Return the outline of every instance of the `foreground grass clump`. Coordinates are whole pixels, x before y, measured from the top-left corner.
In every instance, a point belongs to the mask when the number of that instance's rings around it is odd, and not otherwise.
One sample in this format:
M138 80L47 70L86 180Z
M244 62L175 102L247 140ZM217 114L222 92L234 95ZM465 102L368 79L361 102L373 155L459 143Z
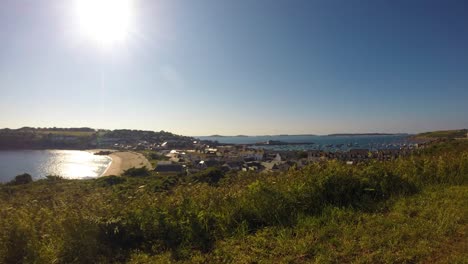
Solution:
M464 203L468 197L468 189L464 185L437 190L427 190L415 196L400 199L383 211L371 213L364 213L348 208L327 207L320 215L300 217L297 224L292 227L269 227L253 234L246 235L242 239L232 238L219 242L211 254L203 256L204 260L212 262L232 261L234 263L249 263L260 259L267 263L272 262L291 263L408 263L423 262L429 259L442 259L437 255L450 243L460 243L456 239L466 234L467 228L466 216L468 212ZM459 244L457 250L460 255L467 254L463 250L463 245Z
M254 173L224 174L214 169L186 178L156 175L143 171L132 170L124 177L111 176L93 180L65 180L56 178L19 185L0 185L0 263L113 263L117 262L148 263L184 262L191 263L221 262L226 263L274 262L287 263L395 263L438 262L455 263L465 259L466 234L468 213L465 203L468 197L468 141L449 141L415 153L409 157L383 162L374 161L351 166L335 161L312 164L302 169L292 169L285 173L258 174Z

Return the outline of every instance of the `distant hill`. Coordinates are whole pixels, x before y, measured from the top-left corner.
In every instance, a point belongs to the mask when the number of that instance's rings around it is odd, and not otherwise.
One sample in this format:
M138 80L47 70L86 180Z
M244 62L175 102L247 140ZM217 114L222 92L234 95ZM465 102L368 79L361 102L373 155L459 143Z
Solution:
M227 136L215 134L216 135L211 135L208 137L250 137L246 135L239 135L231 136Z
M99 147L105 144L109 145L109 142L119 142L127 144L136 144L141 141L159 144L170 141L175 146L184 146L192 144L194 138L178 135L164 131L154 132L156 131L131 130L127 129L115 130L97 130L90 128L40 128L25 127L18 129L0 129L0 149L83 149Z
M295 134L291 135L283 134L278 136L288 136L293 137L308 136L318 136L314 134Z
M331 137L334 136L382 136L399 135L408 135L405 133L342 133L338 134L330 134L326 135Z

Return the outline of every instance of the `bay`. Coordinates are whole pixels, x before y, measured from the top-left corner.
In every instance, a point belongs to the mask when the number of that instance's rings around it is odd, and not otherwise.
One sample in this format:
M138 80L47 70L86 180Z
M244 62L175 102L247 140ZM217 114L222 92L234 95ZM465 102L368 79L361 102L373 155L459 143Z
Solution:
M57 175L69 179L78 179L93 178L101 176L105 171L111 162L111 157L96 155L87 151L69 150L5 150L0 152L0 182L7 182L11 180L17 175L27 173L31 175L34 180L40 179L50 175Z

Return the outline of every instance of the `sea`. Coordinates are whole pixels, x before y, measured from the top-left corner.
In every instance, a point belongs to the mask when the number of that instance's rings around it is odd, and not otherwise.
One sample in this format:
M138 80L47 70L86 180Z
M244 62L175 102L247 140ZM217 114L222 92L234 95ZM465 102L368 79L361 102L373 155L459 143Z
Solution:
M34 180L44 178L48 175L56 175L71 179L82 179L99 177L103 174L112 161L110 157L94 154L86 151L72 150L11 150L3 151L0 151L0 182L7 182L11 180L17 175L27 173L31 175Z
M394 135L348 135L328 136L306 135L290 135L268 136L207 136L197 137L201 140L208 140L215 141L226 144L246 144L256 148L261 148L280 151L297 150L312 150L337 151L348 151L351 149L367 149L371 150L388 149L395 149L419 143L406 134L396 134ZM280 141L286 143L294 143L290 145L269 145L255 146L256 143L266 142L269 141ZM303 144L296 144L298 143L305 143Z

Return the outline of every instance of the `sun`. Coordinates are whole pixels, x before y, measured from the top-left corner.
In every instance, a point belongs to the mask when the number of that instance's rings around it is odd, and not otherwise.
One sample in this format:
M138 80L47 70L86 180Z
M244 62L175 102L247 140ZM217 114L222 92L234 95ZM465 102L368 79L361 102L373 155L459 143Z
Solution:
M132 0L75 0L74 11L75 11L76 19L80 32L87 38L103 46L112 45L126 40L130 33L132 26L134 12Z

